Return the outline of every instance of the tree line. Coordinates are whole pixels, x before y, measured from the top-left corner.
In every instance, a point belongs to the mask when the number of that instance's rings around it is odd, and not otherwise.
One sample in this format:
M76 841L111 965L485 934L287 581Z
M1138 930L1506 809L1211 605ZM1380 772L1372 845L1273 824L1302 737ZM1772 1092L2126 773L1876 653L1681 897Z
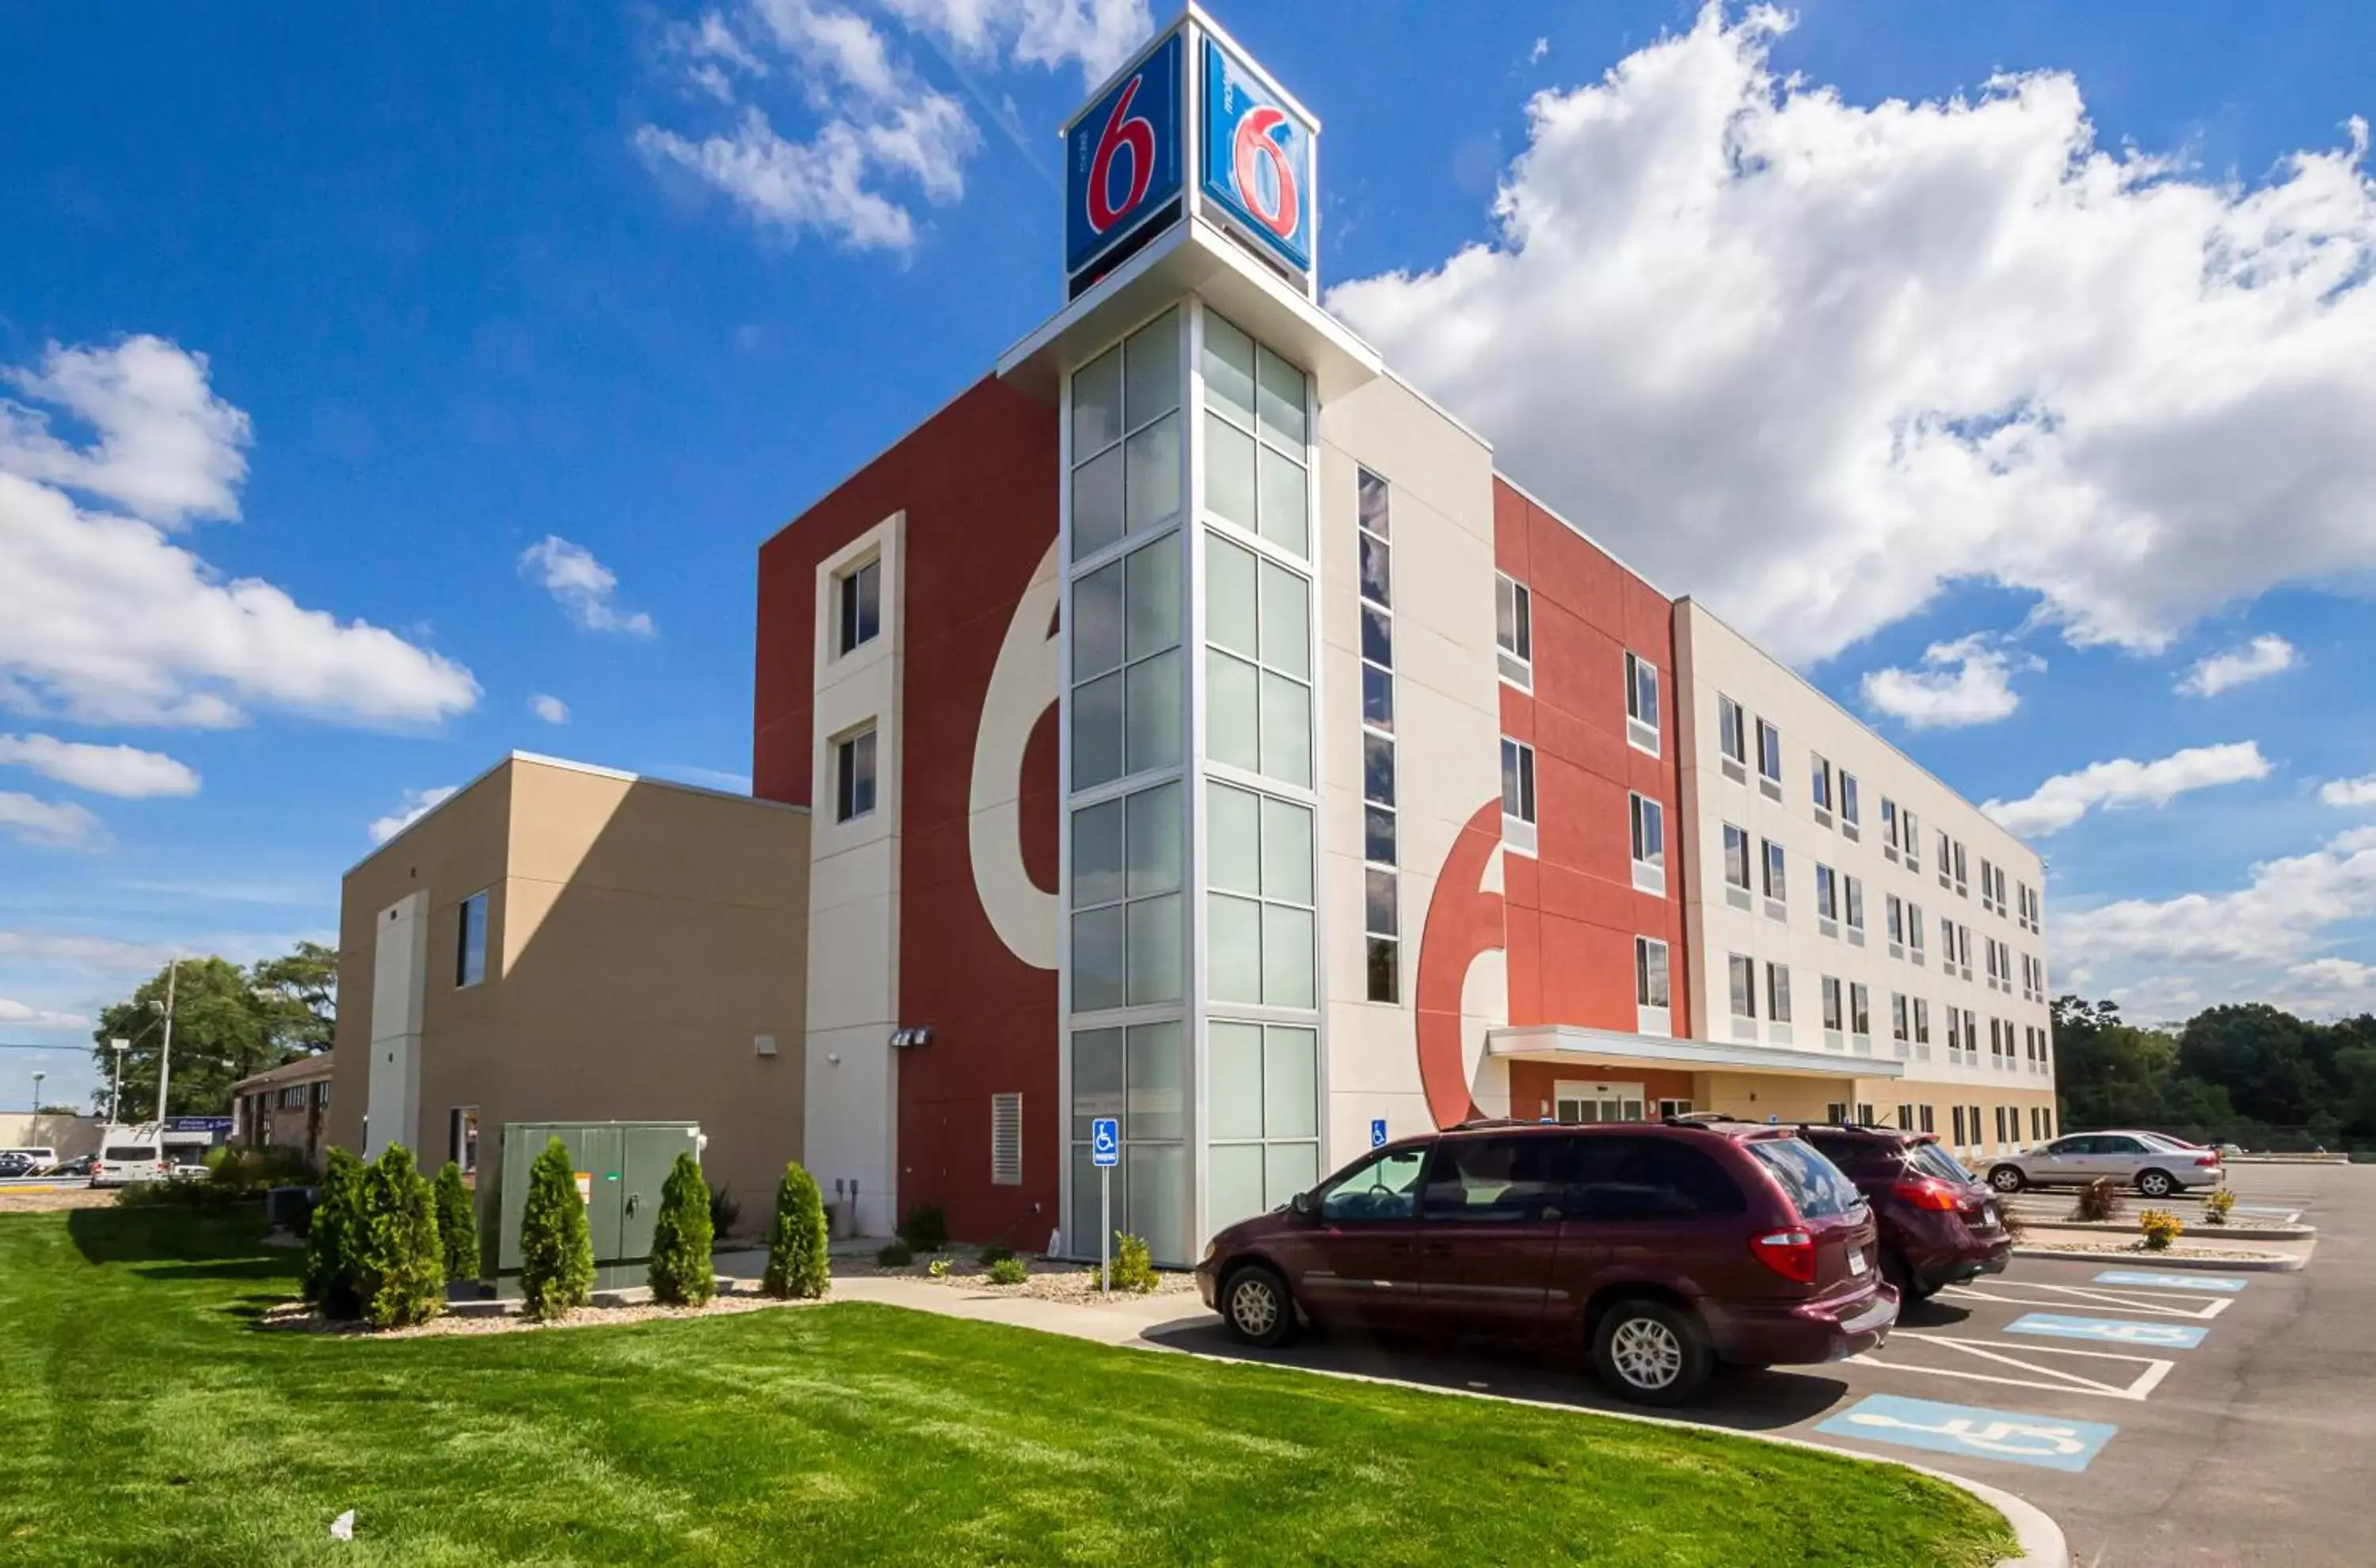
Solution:
M2263 1003L2206 1008L2177 1028L2135 1027L2121 1019L2116 1003L2064 995L2052 1004L2057 1084L2063 1128L2146 1127L2204 1142L2235 1142L2255 1149L2376 1148L2376 1015L2318 1024Z
M339 955L334 948L305 940L286 954L244 967L218 956L190 957L160 968L124 1000L102 1010L92 1036L97 1081L92 1110L105 1114L116 1063L113 1039L132 1042L124 1054L120 1115L128 1123L154 1116L168 994L172 996L172 1033L166 1115L224 1115L230 1107L232 1085L241 1079L332 1047L335 1039Z

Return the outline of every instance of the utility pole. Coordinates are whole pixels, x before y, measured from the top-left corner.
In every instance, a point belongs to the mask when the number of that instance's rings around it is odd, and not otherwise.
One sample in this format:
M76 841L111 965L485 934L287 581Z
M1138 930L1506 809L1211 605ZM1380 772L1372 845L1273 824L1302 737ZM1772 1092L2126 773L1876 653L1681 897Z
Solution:
M122 1070L125 1054L131 1043L128 1039L112 1039L110 1044L113 1058L113 1075L112 1082L108 1125L113 1126L117 1124Z
M168 1078L174 1017L175 994L178 968L178 953L169 965L169 978L160 1055L156 1120L161 1128L166 1120Z
M31 1075L33 1088L33 1111L38 1116L42 1110L42 1097L41 1087L47 1074L41 1071L34 1071Z

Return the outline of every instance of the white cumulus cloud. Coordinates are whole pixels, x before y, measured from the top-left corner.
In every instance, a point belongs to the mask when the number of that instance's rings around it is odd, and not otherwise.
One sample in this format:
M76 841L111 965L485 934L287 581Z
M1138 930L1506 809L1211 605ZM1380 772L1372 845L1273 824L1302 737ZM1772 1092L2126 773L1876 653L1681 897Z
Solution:
M2273 767L2253 742L2183 749L2148 763L2123 758L2096 763L2079 770L2049 778L2029 797L2011 802L1990 799L1981 811L2013 832L2029 838L2059 832L2080 821L2090 809L2166 805L2178 795L2198 790L2265 778Z
M128 746L66 742L43 734L17 735L0 734L0 766L21 766L72 787L120 798L185 797L198 792L200 777L187 766L165 754Z
M2244 887L2216 893L2192 892L2163 899L2124 899L2061 916L2053 938L2057 963L2098 968L2138 962L2156 965L2290 965L2312 961L2308 950L2322 931L2376 915L2376 827L2363 827L2339 835L2315 851L2254 864Z
M898 42L860 8L830 0L749 0L670 30L664 45L691 89L721 118L704 134L647 123L635 132L636 146L657 166L685 171L731 197L751 217L789 236L815 232L857 248L906 252L917 240L916 197L935 205L962 196L965 167L983 144L981 132L961 101L929 83ZM971 66L1079 65L1087 81L1103 77L1147 36L1150 25L1145 0L885 0L885 7L909 33ZM793 135L778 128L779 118L799 122ZM992 110L1012 135L1012 117Z
M654 636L655 627L647 612L621 612L612 602L618 577L586 548L555 535L550 535L523 552L519 564L522 573L546 589L571 616L588 629L643 636Z
M536 694L529 698L529 707L533 715L547 723L554 725L566 725L569 721L571 713L567 704L556 696L546 694Z
M384 844L446 800L457 794L458 787L446 786L405 790L398 812L371 821L368 830L374 844Z
M1867 672L1860 684L1864 699L1875 711L1898 719L1916 729L1959 727L1994 722L2009 717L2018 708L2019 695L2012 689L2011 678L2015 670L2029 671L2043 668L2042 662L1990 645L1986 637L1975 636L1932 645L1924 652L1921 671L1888 668Z
M2284 636L2264 633L2239 647L2204 657L2192 666L2173 688L2180 695L2207 697L2289 670L2298 663L2297 650Z
M474 707L479 688L465 667L381 628L301 606L270 582L225 577L170 536L202 519L237 517L237 487L246 471L248 417L210 390L206 357L145 335L103 347L50 347L38 368L0 372L30 404L0 396L0 708L90 722L220 727L243 722L247 706L267 705L352 722L430 722ZM88 427L93 439L80 446L53 430L53 413Z
M88 1017L60 1011L40 1008L0 996L0 1024L33 1030L68 1030L90 1027L90 1021Z
M76 849L95 849L106 847L111 838L101 820L87 809L75 803L47 802L20 792L0 791L0 833L37 847Z
M1344 282L1328 302L1407 374L1493 439L1499 465L1603 537L1652 577L1686 585L1782 657L1816 661L1924 607L1952 583L1989 582L2035 596L2037 615L2073 642L2156 650L2201 615L2278 584L2347 581L2376 566L2376 190L2364 171L2368 132L2355 121L2345 147L2292 153L2254 185L2204 175L2175 156L2098 146L2077 79L2051 70L2001 77L1953 101L1854 102L1820 82L1776 75L1767 50L1788 19L1761 6L1732 21L1711 4L1688 31L1638 50L1596 81L1531 100L1529 147L1504 172L1491 235L1428 268Z
M2358 778L2330 780L2320 790L2320 799L2325 804L2340 808L2376 806L2376 773Z

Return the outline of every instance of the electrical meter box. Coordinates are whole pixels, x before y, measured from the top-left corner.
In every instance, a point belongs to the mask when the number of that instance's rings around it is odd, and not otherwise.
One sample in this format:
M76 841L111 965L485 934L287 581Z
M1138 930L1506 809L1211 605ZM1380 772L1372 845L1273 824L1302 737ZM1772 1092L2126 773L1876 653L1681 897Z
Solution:
M498 1289L506 1295L516 1292L521 1263L520 1234L531 1168L551 1139L558 1136L568 1150L579 1194L587 1205L598 1290L643 1284L646 1278L663 1185L679 1153L699 1155L705 1142L697 1123L687 1122L508 1123L502 1127Z

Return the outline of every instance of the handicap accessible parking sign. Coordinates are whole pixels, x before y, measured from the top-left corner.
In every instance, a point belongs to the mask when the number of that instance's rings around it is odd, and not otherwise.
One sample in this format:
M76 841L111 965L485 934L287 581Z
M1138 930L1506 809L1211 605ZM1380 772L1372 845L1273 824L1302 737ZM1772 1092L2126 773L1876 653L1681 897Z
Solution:
M1985 1457L2074 1473L2084 1471L2119 1429L2113 1425L1888 1396L1873 1396L1817 1425L1817 1432L1967 1457Z
M2008 1333L2090 1340L2133 1347L2162 1348L2193 1348L2202 1343L2207 1330L2184 1324L2038 1313L2031 1313L2007 1324Z

